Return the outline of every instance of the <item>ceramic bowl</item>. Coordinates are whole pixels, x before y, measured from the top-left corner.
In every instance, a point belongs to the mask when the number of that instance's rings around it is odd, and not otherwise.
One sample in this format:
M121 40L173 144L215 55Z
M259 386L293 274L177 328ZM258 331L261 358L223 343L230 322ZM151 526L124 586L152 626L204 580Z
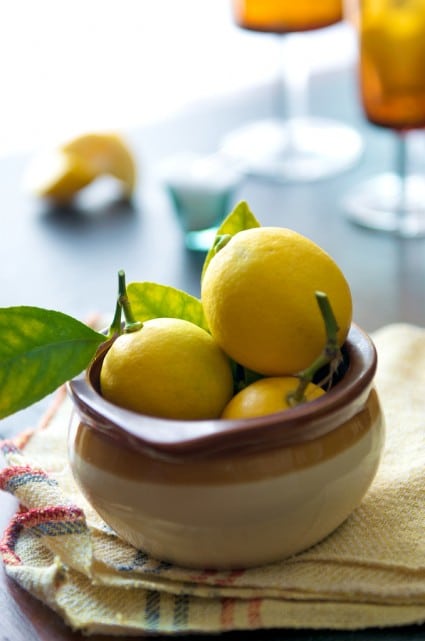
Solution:
M159 559L189 567L204 568L243 568L272 562L295 554L320 541L341 524L360 503L376 474L384 442L384 421L373 381L376 368L376 351L369 337L358 326L352 325L345 346L347 368L343 376L325 395L305 405L264 417L239 420L178 421L145 416L119 408L103 399L99 392L99 375L102 359L101 353L86 373L68 384L75 408L69 438L70 460L74 476L84 495L103 519L123 539Z

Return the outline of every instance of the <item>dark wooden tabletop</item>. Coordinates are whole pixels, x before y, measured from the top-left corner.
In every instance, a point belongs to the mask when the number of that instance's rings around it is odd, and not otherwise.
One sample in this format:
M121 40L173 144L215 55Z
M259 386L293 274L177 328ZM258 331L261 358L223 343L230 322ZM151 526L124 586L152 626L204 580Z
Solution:
M272 104L270 87L264 86L252 92L189 107L166 122L125 132L137 158L140 169L139 187L133 205L114 199L110 183L102 182L82 198L74 208L64 211L47 208L24 193L21 183L30 158L21 156L0 159L0 257L0 306L28 304L57 309L85 320L92 312L112 313L116 294L116 272L125 268L128 280L151 280L179 287L197 295L203 256L185 251L182 234L167 197L154 177L158 162L177 151L214 152L224 134L245 121L270 114ZM402 240L356 227L347 221L341 206L342 198L356 183L374 173L391 169L393 153L392 133L372 128L365 123L358 107L354 74L349 70L316 77L313 82L312 112L354 124L364 136L365 152L360 163L349 171L326 180L304 185L281 185L253 178L243 180L234 200L245 199L262 224L275 224L291 227L309 236L332 254L347 276L354 295L354 319L369 332L394 321L425 325L425 239ZM70 631L57 616L6 578L0 567L0 641L77 641L84 637ZM316 641L365 639L372 640L425 639L425 629L414 627L349 633L298 631L261 631L246 635L246 639ZM0 432L7 436L36 423L47 404L47 400L0 422ZM0 493L0 531L4 529L16 505L8 495ZM425 171L425 143L419 138L416 142L416 163Z

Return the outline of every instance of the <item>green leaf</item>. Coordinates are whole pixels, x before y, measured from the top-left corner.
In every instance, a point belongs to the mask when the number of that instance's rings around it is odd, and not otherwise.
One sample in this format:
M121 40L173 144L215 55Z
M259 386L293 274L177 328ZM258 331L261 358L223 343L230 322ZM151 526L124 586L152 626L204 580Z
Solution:
M3 418L36 402L55 390L62 384L80 373L89 363L99 346L106 338L79 321L63 313L36 307L19 306L0 309L0 418Z
M204 262L201 277L201 281L210 262L222 245L221 241L222 237L230 237L243 230L260 227L260 224L251 211L248 205L245 201L241 201L236 205L232 211L224 220L217 231L213 244L208 252Z
M181 290L172 287L150 282L132 282L127 287L127 293L134 316L139 321L145 321L150 319L163 317L184 319L191 322L208 331L208 327L200 300Z

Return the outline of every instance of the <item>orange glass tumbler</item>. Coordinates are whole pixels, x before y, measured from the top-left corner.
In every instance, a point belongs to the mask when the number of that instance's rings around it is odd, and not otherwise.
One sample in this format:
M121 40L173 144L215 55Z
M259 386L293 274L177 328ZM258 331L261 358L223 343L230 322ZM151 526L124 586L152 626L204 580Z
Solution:
M407 130L425 127L425 2L421 0L400 1L400 0L366 0L362 2L359 24L360 80L361 95L366 116L369 121L379 126L400 130Z
M258 31L281 33L298 32L318 29L332 25L342 19L342 5L341 0L320 0L320 2L312 0L285 1L271 0L233 0L232 8L235 22L242 28Z
M425 236L425 179L422 171L414 170L410 162L408 141L411 133L425 128L425 0L350 0L348 5L348 16L356 28L359 54L358 69L360 98L365 117L372 124L395 132L396 151L393 171L378 174L352 190L345 199L344 206L350 219L354 222L368 228L389 232L402 237L412 237Z

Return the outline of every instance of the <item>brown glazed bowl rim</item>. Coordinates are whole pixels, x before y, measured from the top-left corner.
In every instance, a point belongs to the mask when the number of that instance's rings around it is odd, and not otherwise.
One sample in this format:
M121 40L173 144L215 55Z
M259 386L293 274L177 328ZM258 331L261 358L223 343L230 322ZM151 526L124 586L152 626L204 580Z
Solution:
M357 325L352 323L345 345L348 358L348 368L341 380L332 387L327 393L315 400L288 410L257 418L230 420L221 419L186 421L147 416L117 406L104 399L100 394L98 384L101 363L109 345L105 343L89 368L79 376L68 383L68 391L81 420L90 427L117 441L119 445L156 457L178 459L218 456L223 454L249 452L297 444L317 438L337 428L363 409L371 389L377 365L377 353L371 338Z

